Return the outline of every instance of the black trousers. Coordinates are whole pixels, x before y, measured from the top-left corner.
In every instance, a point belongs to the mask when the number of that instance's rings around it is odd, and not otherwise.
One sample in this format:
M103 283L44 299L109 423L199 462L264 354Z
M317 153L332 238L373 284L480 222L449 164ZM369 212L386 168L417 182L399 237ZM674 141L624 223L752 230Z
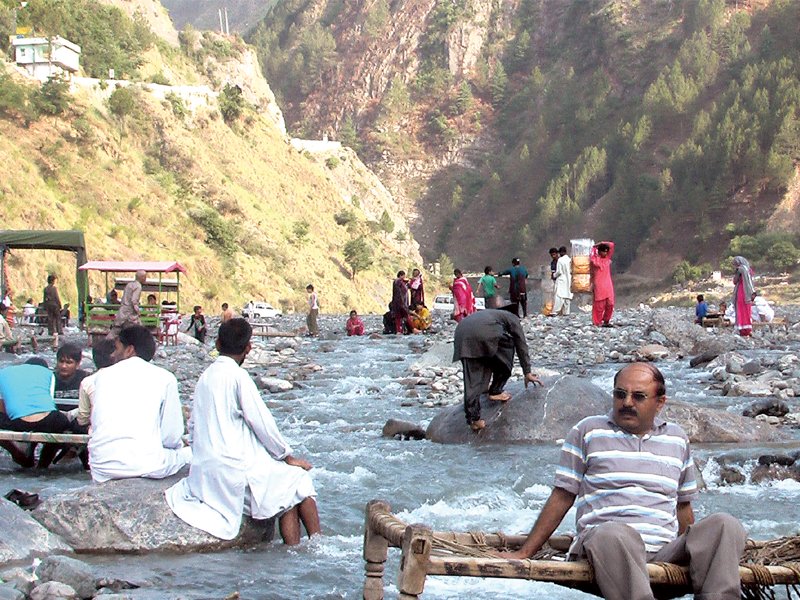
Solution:
M464 407L467 423L469 424L480 419L480 398L483 393L488 391L491 396L501 393L511 374L510 361L504 360L501 354L502 350L492 357L476 358L461 358L464 378ZM513 349L511 349L511 358L513 362Z
M4 412L0 418L0 428L21 432L54 433L62 433L70 431L70 423L68 417L60 411L56 410L51 412L41 420L34 422L25 421L22 419L10 419ZM48 467L52 461L61 445L59 444L44 444L39 459L39 467L44 468ZM29 458L31 461L37 443L32 443L29 448Z

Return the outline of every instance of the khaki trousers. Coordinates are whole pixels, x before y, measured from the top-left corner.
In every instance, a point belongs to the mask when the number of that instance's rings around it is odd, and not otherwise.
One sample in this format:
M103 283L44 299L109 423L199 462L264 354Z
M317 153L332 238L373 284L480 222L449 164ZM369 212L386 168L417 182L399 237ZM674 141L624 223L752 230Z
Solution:
M686 532L653 554L647 555L642 537L631 527L622 523L605 523L586 532L582 544L583 552L593 568L596 582L606 600L650 600L654 598L647 573L646 562L666 562L688 565L695 598L702 600L739 600L741 595L738 565L746 542L746 533L738 520L728 514L718 513L707 517L689 527Z

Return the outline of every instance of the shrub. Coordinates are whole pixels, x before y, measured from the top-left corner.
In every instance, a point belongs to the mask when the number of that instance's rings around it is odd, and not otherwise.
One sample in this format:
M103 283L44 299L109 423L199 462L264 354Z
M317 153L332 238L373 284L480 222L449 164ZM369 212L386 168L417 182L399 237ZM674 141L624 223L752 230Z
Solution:
M302 220L294 223L292 231L293 230L295 241L299 243L303 243L306 239L310 230L310 226L308 222L304 220Z
M37 114L42 115L57 116L63 114L70 104L69 93L69 83L62 76L56 75L49 78L32 96L32 103Z
M136 93L128 86L126 87L118 87L110 96L108 100L109 111L117 117L122 118L133 114L137 108L137 100Z
M693 265L689 262L685 260L679 263L673 272L673 280L678 283L684 283L688 281L696 281L708 276L713 271L710 264Z
M165 97L165 99L171 107L173 114L178 118L182 120L187 115L187 110L182 98L173 92L169 92Z
M237 85L226 84L220 93L218 101L219 103L219 109L225 122L229 124L237 120L241 115L245 107L245 101L243 97L241 88Z
M149 81L155 84L168 86L172 84L163 73L159 72L154 74L150 76Z
M386 210L384 210L381 215L379 223L382 231L388 234L394 231L395 224Z
M215 210L211 208L189 210L189 216L206 232L206 242L226 257L234 256L238 248L237 238L238 230L235 224L231 221L227 221Z
M340 165L340 161L337 157L333 156L334 157L329 157L325 162L326 166L331 170L333 170Z
M356 216L354 211L349 209L343 209L334 215L334 219L337 224L341 226L347 225L356 221Z
M768 249L766 254L768 260L775 268L783 270L794 267L800 259L800 252L791 241L783 240L774 244Z
M27 122L31 119L32 115L29 103L29 92L27 87L17 82L6 72L4 67L0 67L0 115L9 116L18 116Z

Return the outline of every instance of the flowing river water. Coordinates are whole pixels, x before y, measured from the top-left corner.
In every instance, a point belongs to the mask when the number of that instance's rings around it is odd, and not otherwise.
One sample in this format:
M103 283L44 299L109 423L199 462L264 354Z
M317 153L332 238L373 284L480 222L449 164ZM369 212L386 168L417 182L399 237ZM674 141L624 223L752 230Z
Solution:
M135 598L225 598L235 592L248 599L360 599L365 574L361 555L365 504L370 499L385 499L404 522L425 523L437 530L527 532L548 496L559 451L557 444L449 446L423 441L403 441L381 438L381 427L391 417L427 424L437 411L419 406L400 407L407 390L397 381L420 356L409 351L408 338L388 336L382 339L346 338L336 342L332 352L317 352L322 342L307 341L302 348L323 368L295 391L267 396L267 401L283 433L295 447L296 453L312 461L324 536L291 549L277 542L246 550L233 550L210 554L79 557L97 566L99 574L140 582L144 586L130 594ZM763 539L797 533L800 513L797 502L800 484L792 482L724 487L717 484L714 461L709 461L704 471L708 487L695 507L698 516L725 510L741 519L752 538ZM591 598L580 593L549 584L497 579L428 577L423 597L427 599L482 598ZM4 490L16 487L45 494L88 483L89 475L79 471L42 475L18 471L4 456L0 464L0 483ZM706 373L691 371L682 363L661 363L673 397L723 407L725 399L703 395ZM386 598L395 598L399 551L391 549L385 577ZM590 370L594 382L610 390L612 375L620 365L605 364ZM693 448L700 460L724 450L718 446ZM574 512L570 512L559 530L574 529Z

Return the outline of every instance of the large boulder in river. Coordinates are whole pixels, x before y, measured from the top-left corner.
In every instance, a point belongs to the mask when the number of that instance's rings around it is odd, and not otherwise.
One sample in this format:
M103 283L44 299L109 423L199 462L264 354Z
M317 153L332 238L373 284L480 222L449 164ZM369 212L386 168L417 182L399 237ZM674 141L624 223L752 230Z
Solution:
M10 501L0 498L0 544L0 564L19 562L29 562L32 558L59 552L70 552L71 548L61 539L43 527L29 513Z
M89 485L51 496L32 512L32 516L51 532L56 533L78 552L94 553L170 551L181 552L214 551L226 548L252 545L265 540L271 540L274 533L274 520L262 521L244 519L238 536L229 541L219 539L203 531L192 527L176 517L166 503L164 491L183 476L186 472L163 480L134 478Z
M699 354L712 351L718 353L723 352L731 347L732 343L728 336L716 332L713 335L707 332L705 328L695 324L692 318L687 313L666 309L657 309L652 312L648 333L657 332L663 335L667 340L667 345L677 347L681 353Z
M514 395L511 401L504 403L489 401L485 394L481 400L481 416L486 422L486 428L478 433L471 431L466 424L463 407L459 405L444 408L432 420L427 430L428 439L441 443L526 443L555 441L564 438L572 426L587 416L609 413L611 406L610 394L583 378L568 375L543 379L546 387L524 388L522 384L510 385L505 389ZM780 439L778 429L728 412L700 407L669 399L663 413L663 417L682 426L693 443L770 441Z

